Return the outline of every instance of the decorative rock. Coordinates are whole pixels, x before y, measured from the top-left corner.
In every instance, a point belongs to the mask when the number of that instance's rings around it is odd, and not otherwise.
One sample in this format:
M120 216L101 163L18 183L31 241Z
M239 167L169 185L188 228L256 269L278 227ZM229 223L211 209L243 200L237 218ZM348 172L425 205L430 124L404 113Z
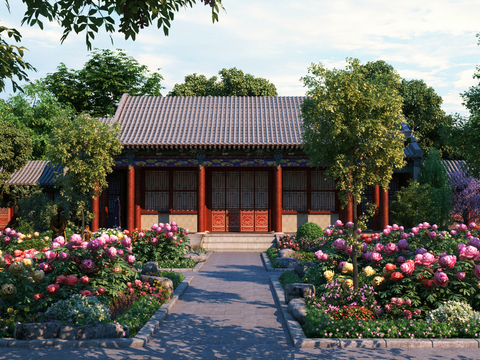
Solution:
M142 273L145 274L150 274L157 273L160 269L158 263L159 262L147 262L143 265L142 269Z
M293 284L287 284L284 289L285 301L286 304L289 304L290 301L295 298L304 298L311 295L315 294L315 287L311 284L295 283Z
M301 262L296 265L294 271L302 280L305 275L306 270L314 264L310 262Z
M302 325L306 324L305 323L306 311L306 305L305 303L302 299L296 298L290 301L288 305L288 312L290 312L293 318L297 321Z
M106 325L100 324L98 325L91 325L75 326L75 327L67 325L62 326L59 333L58 338L64 340L87 340L94 339L117 338L123 338L125 333L125 328L121 325Z
M197 263L206 261L206 254L202 253L192 252L188 252L187 254L183 255L183 258L187 259L191 259L195 261Z
M170 298L172 298L174 289L172 280L165 277L161 277L145 275L141 275L140 278L142 282L147 282L152 286L153 286L155 281L159 281L158 282L163 284L166 290L168 290L170 294Z
M16 325L14 331L14 338L18 340L39 340L57 338L60 330L63 324L58 322L49 322L45 323L41 323L19 324Z
M285 268L294 269L297 264L298 264L299 260L288 257L283 257L285 258L277 258L276 260L276 264L280 267Z
M295 252L294 250L290 249L283 249L278 252L278 258L291 258Z

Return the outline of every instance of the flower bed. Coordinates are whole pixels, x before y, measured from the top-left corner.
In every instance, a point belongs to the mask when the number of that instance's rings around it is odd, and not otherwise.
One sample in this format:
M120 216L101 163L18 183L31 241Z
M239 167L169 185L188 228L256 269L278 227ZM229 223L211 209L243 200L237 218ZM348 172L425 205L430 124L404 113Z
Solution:
M73 234L67 242L63 237L56 238L39 251L33 248L21 250L16 247L29 240L30 236L25 236L10 229L0 232L0 248L2 252L0 259L0 337L12 337L14 326L19 323L30 323L56 320L73 325L103 324L115 322L130 326L130 337L134 335L157 309L172 296L160 283L154 284L142 283L139 279L142 262L137 260L152 261L160 259L163 252L165 260L175 262L187 250L183 244L188 244L188 230L179 229L174 223L157 225L148 232L137 231L130 234L111 229L103 229L92 235L91 240L87 242L79 235ZM175 288L183 279L183 274L173 275L167 271L163 276L173 278ZM151 239L155 236L148 236L155 231L157 241ZM30 238L38 240L38 233Z
M306 271L302 281L316 285L316 296L305 299L307 307L304 330L308 337L347 337L354 338L365 337L446 338L463 337L476 338L480 333L479 314L473 310L480 310L480 246L479 233L475 224L459 225L452 231L439 231L437 226L424 223L407 231L403 227L395 225L387 227L382 233L366 235L358 231L357 236L353 236L353 224L349 223L345 226L339 221L335 226L326 228L324 238L303 245L295 239L291 245L281 242L281 248L301 249L307 246L316 247L314 263ZM357 251L357 256L360 290L354 291L353 284L352 245ZM452 321L446 321L447 305L464 309L452 312L457 314ZM468 315L460 317L459 313Z

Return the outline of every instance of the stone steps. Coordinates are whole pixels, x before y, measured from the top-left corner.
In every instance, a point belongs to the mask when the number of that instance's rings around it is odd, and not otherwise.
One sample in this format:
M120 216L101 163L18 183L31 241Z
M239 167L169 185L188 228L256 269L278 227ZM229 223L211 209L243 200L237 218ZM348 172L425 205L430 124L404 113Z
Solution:
M275 244L276 233L261 234L257 233L207 233L203 235L201 242L202 247L208 251L221 252L264 252Z

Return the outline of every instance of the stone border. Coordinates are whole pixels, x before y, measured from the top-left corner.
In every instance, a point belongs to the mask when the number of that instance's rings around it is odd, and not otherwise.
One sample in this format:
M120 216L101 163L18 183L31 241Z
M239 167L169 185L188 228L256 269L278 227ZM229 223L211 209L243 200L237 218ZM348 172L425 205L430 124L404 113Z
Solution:
M35 340L20 340L0 338L0 347L43 348L49 347L60 348L90 348L94 347L115 348L140 348L146 345L152 337L156 329L158 329L161 323L177 302L179 298L193 280L193 276L189 276L184 279L174 291L173 298L161 306L143 326L134 338L103 339L81 340L65 340L57 339Z
M206 256L206 260L203 262L195 264L197 265L193 268L160 268L159 271L167 271L186 272L196 272L200 271L200 270L206 262L213 252L214 251L207 251Z
M292 270L294 269L282 268L275 268L273 267L267 254L268 253L263 252L261 255L263 262L265 268L267 272L274 272L274 271L278 272L282 272L288 270Z
M307 338L305 335L301 326L292 316L288 311L288 307L285 303L283 289L276 275L271 275L270 279L274 292L275 299L277 300L289 334L295 347L302 348L401 348L405 349L410 348L480 348L480 339L397 339L349 339L333 338L329 339L317 338Z

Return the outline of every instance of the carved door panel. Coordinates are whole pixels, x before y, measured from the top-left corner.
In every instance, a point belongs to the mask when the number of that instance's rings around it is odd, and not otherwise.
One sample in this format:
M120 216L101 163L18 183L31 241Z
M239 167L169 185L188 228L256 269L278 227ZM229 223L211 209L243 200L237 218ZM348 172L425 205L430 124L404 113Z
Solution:
M240 217L241 223L240 227L240 231L245 232L255 232L254 228L255 218L254 214L255 206L255 180L253 171L242 171L241 176L241 195L240 199L241 203Z
M255 226L255 232L268 232L268 171L256 171L255 174Z
M226 180L226 231L236 232L240 231L240 201L239 197L240 179L240 171L229 171L225 174Z
M4 229L10 220L11 218L12 211L10 208L6 207L4 208L0 208L0 229Z
M212 175L212 231L217 231L222 232L226 231L226 222L225 199L225 172L213 172Z

